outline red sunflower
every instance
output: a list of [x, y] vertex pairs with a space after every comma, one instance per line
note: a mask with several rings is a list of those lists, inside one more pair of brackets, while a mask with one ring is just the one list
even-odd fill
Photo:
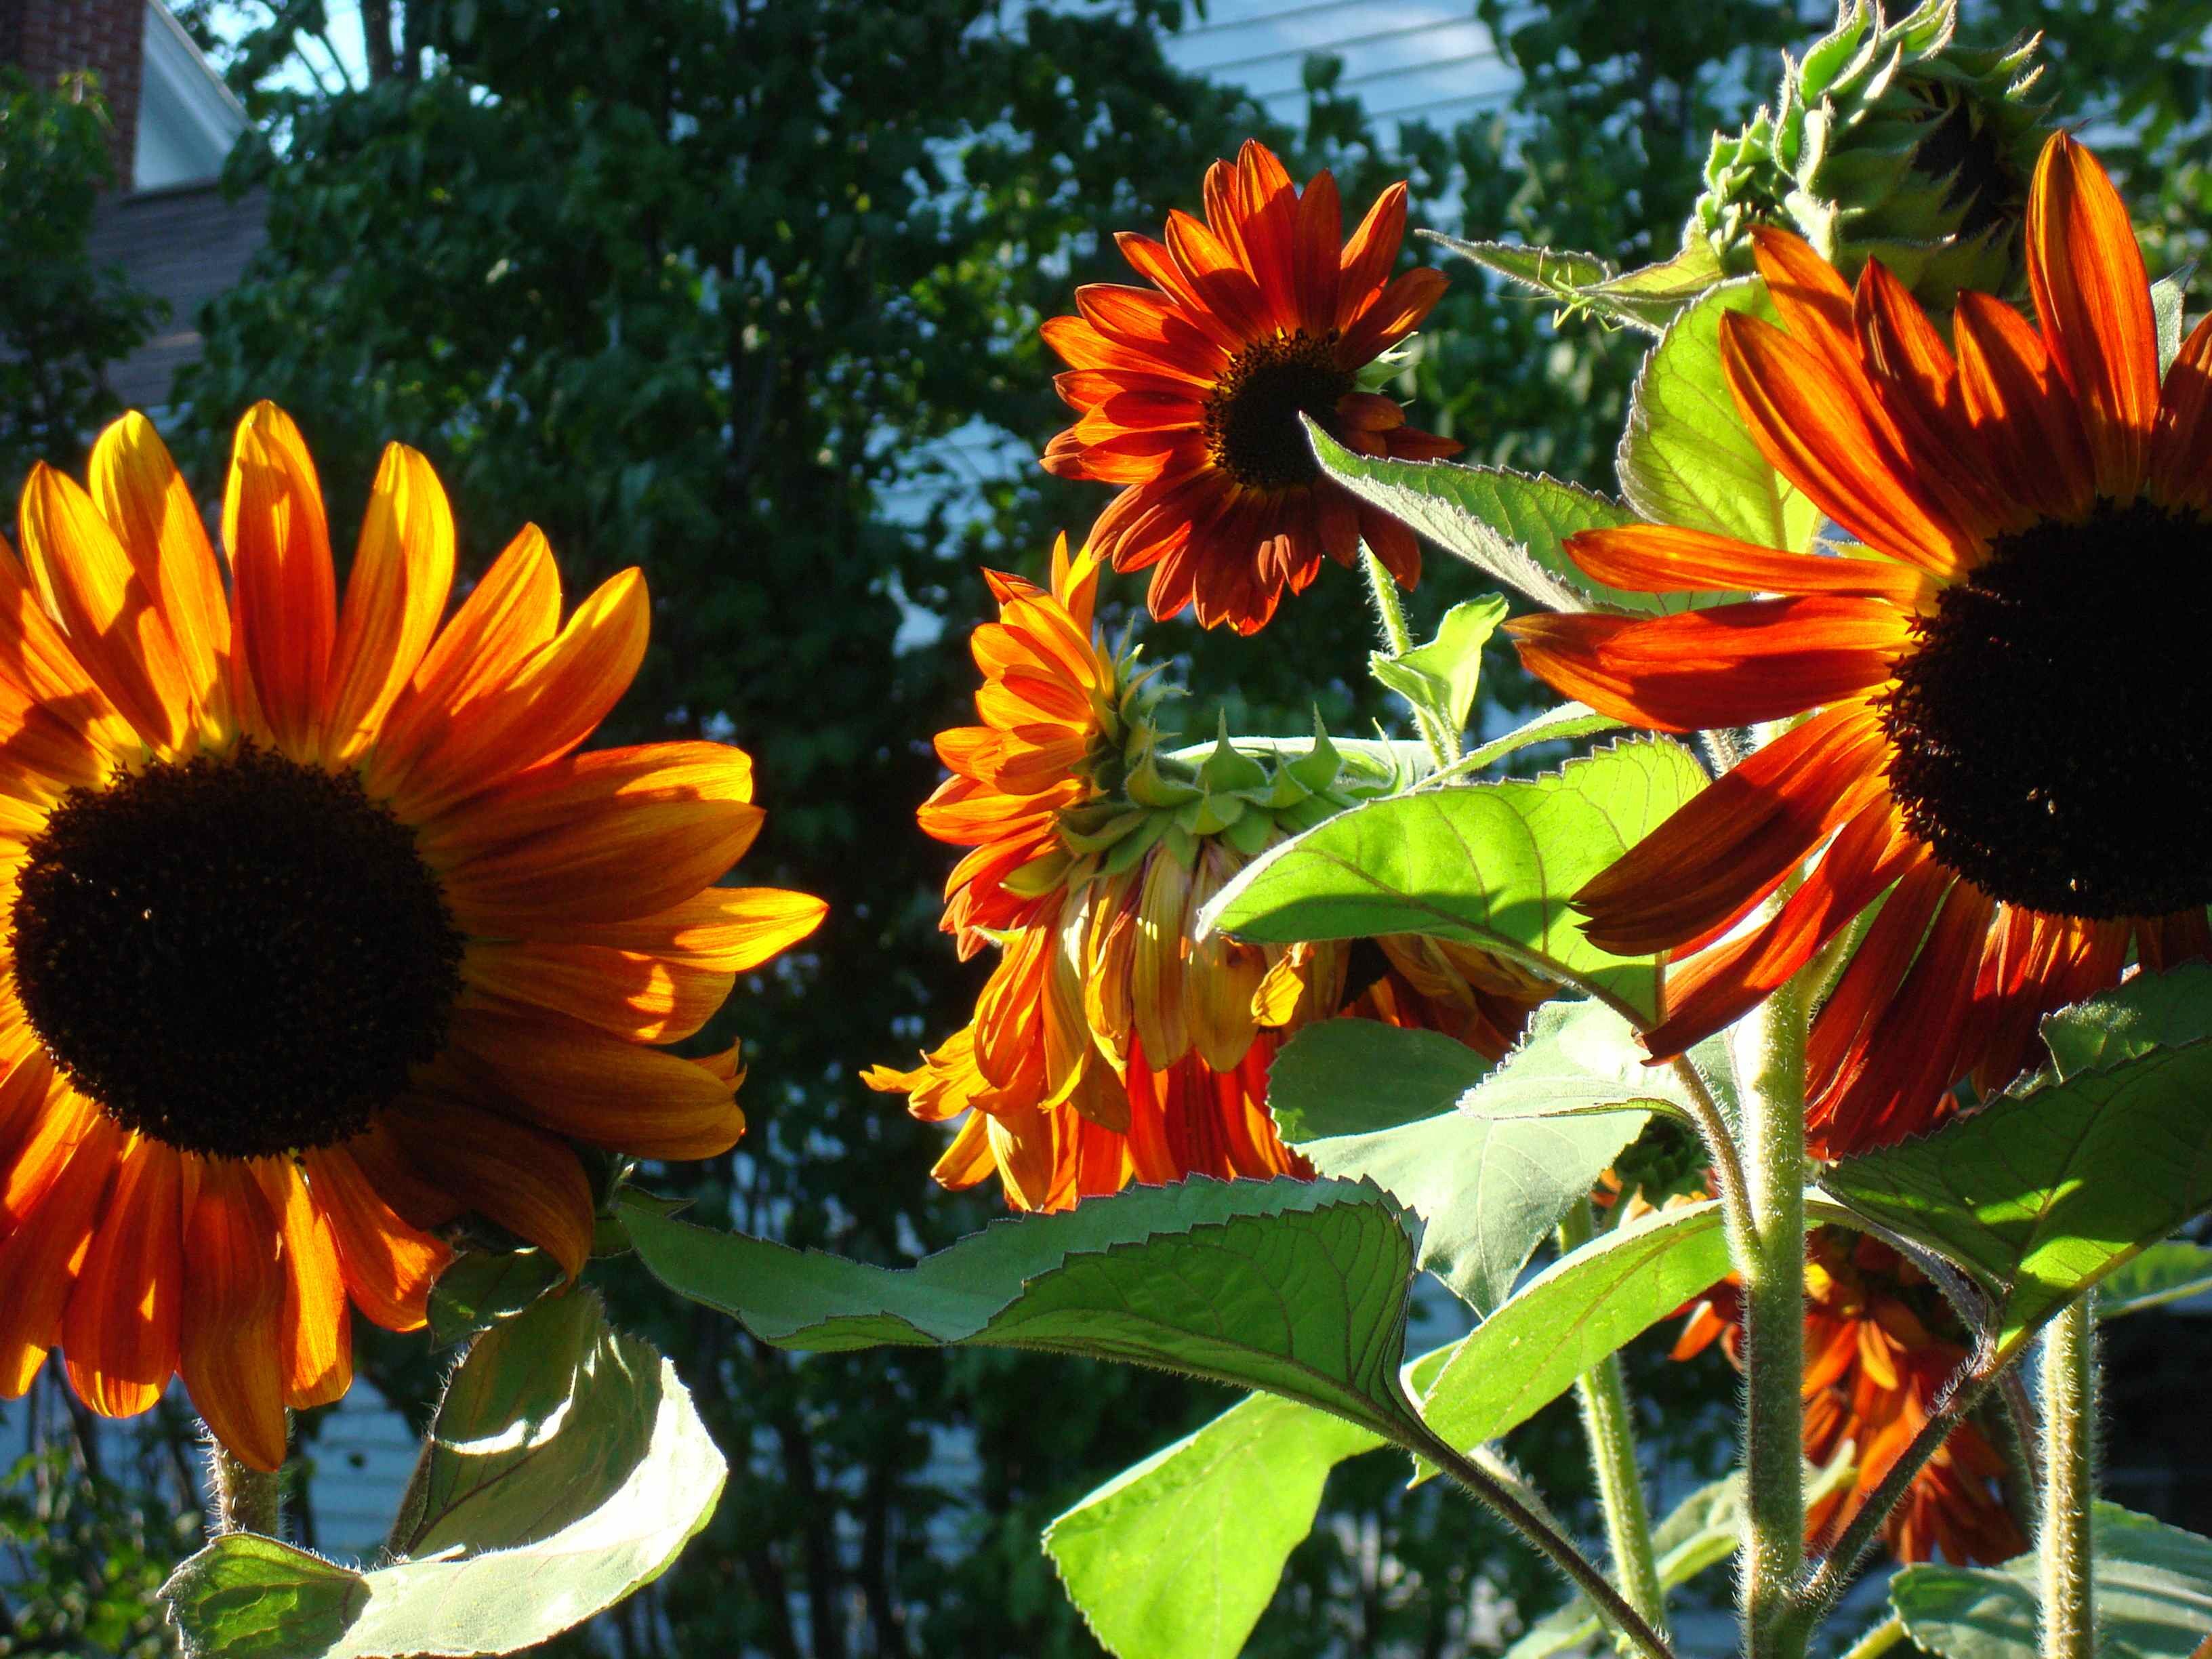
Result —
[[[2212, 532], [2212, 321], [2194, 330], [2161, 382], [2146, 270], [2119, 196], [2089, 154], [2062, 135], [2044, 149], [2027, 209], [2027, 251], [2038, 326], [1987, 295], [1961, 294], [1950, 344], [1879, 262], [1852, 289], [1796, 236], [1761, 232], [1757, 257], [1784, 327], [1739, 313], [1723, 320], [1723, 366], [1738, 405], [1769, 460], [1860, 544], [1845, 557], [1797, 555], [1662, 525], [1583, 533], [1571, 552], [1599, 580], [1650, 592], [1745, 588], [1768, 597], [1648, 620], [1595, 615], [1534, 617], [1512, 625], [1526, 663], [1553, 686], [1617, 717], [1671, 731], [1799, 720], [1701, 794], [1580, 894], [1590, 939], [1613, 951], [1674, 952], [1667, 1021], [1649, 1039], [1655, 1055], [1676, 1054], [1756, 1005], [1876, 900], [1887, 897], [1814, 1020], [1809, 1044], [1809, 1126], [1814, 1151], [1831, 1157], [1893, 1141], [1938, 1121], [1962, 1076], [1987, 1091], [2037, 1061], [2039, 1016], [2114, 983], [2131, 949], [2151, 969], [2207, 952], [2212, 881], [2212, 696], [2195, 608], [2177, 600]], [[1778, 914], [1752, 930], [1731, 931], [1810, 859], [1813, 866]]]
[[1226, 624], [1248, 635], [1267, 623], [1285, 590], [1302, 592], [1317, 575], [1323, 553], [1350, 567], [1363, 538], [1403, 586], [1419, 578], [1419, 547], [1409, 530], [1322, 477], [1298, 417], [1307, 414], [1346, 446], [1368, 454], [1430, 459], [1457, 453], [1458, 443], [1409, 428], [1394, 399], [1358, 389], [1358, 373], [1418, 327], [1448, 286], [1443, 273], [1427, 267], [1390, 276], [1402, 240], [1407, 192], [1402, 182], [1386, 191], [1345, 244], [1336, 183], [1323, 171], [1300, 193], [1276, 156], [1249, 141], [1235, 163], [1215, 162], [1204, 182], [1205, 221], [1171, 212], [1164, 244], [1130, 233], [1117, 238], [1121, 251], [1152, 288], [1088, 285], [1076, 294], [1079, 313], [1045, 323], [1044, 338], [1070, 366], [1055, 385], [1081, 419], [1048, 446], [1042, 465], [1057, 476], [1125, 485], [1093, 526], [1090, 544], [1121, 571], [1151, 568], [1150, 611], [1163, 619], [1194, 605], [1201, 626]]

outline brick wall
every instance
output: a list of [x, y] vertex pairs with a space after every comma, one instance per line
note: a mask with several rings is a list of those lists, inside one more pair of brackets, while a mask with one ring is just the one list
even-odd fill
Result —
[[49, 86], [62, 74], [88, 69], [97, 76], [113, 118], [117, 177], [125, 190], [131, 185], [142, 75], [145, 0], [0, 0], [0, 60], [20, 68], [36, 82]]

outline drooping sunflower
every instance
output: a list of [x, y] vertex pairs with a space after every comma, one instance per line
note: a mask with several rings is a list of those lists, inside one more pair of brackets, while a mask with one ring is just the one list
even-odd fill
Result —
[[1443, 273], [1425, 267], [1391, 277], [1403, 235], [1407, 186], [1392, 185], [1341, 245], [1341, 209], [1333, 175], [1322, 171], [1300, 192], [1269, 149], [1248, 141], [1235, 162], [1216, 161], [1204, 180], [1204, 221], [1173, 211], [1163, 242], [1125, 232], [1118, 246], [1150, 288], [1097, 284], [1078, 289], [1078, 314], [1048, 320], [1043, 337], [1070, 367], [1055, 386], [1081, 419], [1049, 444], [1042, 462], [1054, 475], [1125, 486], [1095, 523], [1090, 544], [1123, 572], [1151, 568], [1150, 611], [1163, 620], [1192, 605], [1200, 623], [1253, 634], [1269, 621], [1285, 590], [1303, 592], [1316, 576], [1324, 554], [1349, 567], [1363, 538], [1402, 586], [1418, 581], [1421, 556], [1413, 535], [1389, 515], [1362, 504], [1320, 474], [1298, 416], [1308, 415], [1346, 446], [1364, 453], [1427, 459], [1457, 453], [1460, 444], [1410, 428], [1395, 399], [1359, 388], [1358, 373], [1418, 327], [1448, 286]]
[[990, 942], [1002, 950], [968, 1024], [911, 1071], [872, 1067], [863, 1080], [879, 1091], [907, 1094], [913, 1115], [930, 1122], [966, 1117], [933, 1173], [954, 1189], [996, 1176], [1017, 1208], [1056, 1209], [1140, 1182], [1310, 1173], [1279, 1139], [1267, 1106], [1267, 1066], [1289, 1031], [1339, 1012], [1443, 1030], [1494, 1057], [1510, 1046], [1544, 988], [1516, 968], [1466, 947], [1413, 937], [1284, 948], [1195, 937], [1199, 911], [1253, 857], [1297, 829], [1341, 809], [1364, 787], [1326, 743], [1273, 770], [1223, 742], [1203, 763], [1161, 757], [1144, 679], [1097, 641], [1091, 624], [1096, 556], [1071, 558], [1061, 543], [1048, 591], [1013, 576], [991, 575], [1001, 617], [975, 631], [980, 726], [943, 733], [938, 750], [952, 774], [917, 816], [933, 837], [970, 848], [949, 880], [944, 925], [968, 954]]
[[[1882, 1243], [1826, 1227], [1811, 1237], [1806, 1276], [1803, 1450], [1812, 1464], [1825, 1468], [1850, 1443], [1856, 1462], [1852, 1481], [1809, 1507], [1806, 1541], [1816, 1549], [1830, 1547], [1928, 1420], [1938, 1395], [1967, 1356], [1964, 1329], [1941, 1296], [1912, 1264]], [[1881, 1532], [1893, 1554], [1902, 1564], [1945, 1558], [1960, 1566], [2002, 1564], [2025, 1552], [2027, 1541], [2002, 1497], [2003, 1460], [1976, 1420], [1955, 1425], [1943, 1445], [1915, 1477]], [[1743, 1338], [1740, 1291], [1732, 1281], [1718, 1285], [1693, 1308], [1671, 1355], [1685, 1360], [1718, 1341], [1740, 1368]]]
[[129, 415], [100, 437], [86, 489], [43, 465], [27, 481], [21, 515], [24, 562], [0, 542], [0, 1396], [21, 1395], [54, 1346], [78, 1395], [104, 1415], [143, 1411], [179, 1373], [212, 1430], [243, 1461], [274, 1469], [285, 1456], [285, 1409], [335, 1400], [351, 1379], [349, 1304], [389, 1328], [414, 1328], [448, 1249], [434, 1231], [475, 1212], [579, 1271], [592, 1237], [593, 1197], [573, 1142], [673, 1159], [719, 1152], [742, 1133], [733, 1065], [694, 1064], [654, 1048], [696, 1032], [743, 971], [811, 931], [824, 907], [802, 894], [714, 885], [759, 830], [747, 757], [724, 744], [684, 741], [575, 753], [629, 684], [647, 643], [647, 600], [639, 572], [615, 576], [562, 622], [559, 575], [543, 536], [526, 527], [441, 627], [455, 573], [454, 530], [442, 489], [422, 456], [395, 444], [386, 451], [340, 603], [317, 474], [294, 422], [264, 403], [240, 424], [222, 517], [229, 592], [190, 495], [150, 425]]
[[[1960, 294], [1950, 344], [1878, 261], [1850, 289], [1798, 238], [1762, 232], [1757, 258], [1784, 327], [1739, 314], [1723, 322], [1723, 365], [1737, 404], [1770, 461], [1860, 544], [1844, 556], [1795, 555], [1665, 525], [1583, 533], [1570, 546], [1583, 569], [1619, 586], [1656, 592], [1745, 588], [1768, 597], [1649, 620], [1592, 615], [1534, 617], [1513, 625], [1525, 662], [1553, 686], [1619, 717], [1672, 731], [1803, 719], [1699, 795], [1580, 894], [1591, 939], [1615, 951], [1675, 952], [1667, 1022], [1649, 1039], [1655, 1055], [1677, 1054], [1752, 1007], [1879, 898], [1887, 897], [1814, 1022], [1808, 1126], [1815, 1152], [1835, 1157], [1925, 1130], [1948, 1109], [1961, 1077], [1989, 1091], [2036, 1061], [2039, 1017], [2114, 982], [2131, 950], [2150, 969], [2208, 953], [2212, 871], [2199, 831], [2212, 817], [2212, 696], [2191, 607], [2177, 599], [2212, 525], [2212, 322], [2194, 330], [2161, 381], [2146, 271], [2123, 204], [2095, 159], [2063, 135], [2043, 149], [2027, 207], [2027, 254], [2039, 327], [1989, 295]], [[1773, 918], [1733, 938], [1729, 931], [1814, 854], [1813, 868]]]

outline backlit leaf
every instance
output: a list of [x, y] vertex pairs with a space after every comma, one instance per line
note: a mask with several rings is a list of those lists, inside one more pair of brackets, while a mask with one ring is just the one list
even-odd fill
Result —
[[240, 1534], [219, 1539], [180, 1565], [161, 1592], [188, 1659], [379, 1659], [395, 1655], [448, 1656], [506, 1654], [540, 1643], [610, 1607], [664, 1571], [712, 1513], [726, 1468], [671, 1366], [644, 1344], [611, 1331], [588, 1292], [550, 1296], [478, 1339], [447, 1386], [389, 1545], [397, 1564], [361, 1572], [270, 1539]]
[[1687, 750], [1667, 738], [1642, 737], [1601, 750], [1540, 778], [1420, 791], [1364, 803], [1268, 851], [1222, 890], [1200, 918], [1200, 926], [1255, 941], [1289, 942], [1416, 933], [1500, 950], [1555, 977], [1591, 984], [1648, 1018], [1656, 1007], [1660, 969], [1656, 957], [1617, 957], [1589, 943], [1570, 902], [1578, 890], [1682, 805], [1704, 785], [1705, 775]]

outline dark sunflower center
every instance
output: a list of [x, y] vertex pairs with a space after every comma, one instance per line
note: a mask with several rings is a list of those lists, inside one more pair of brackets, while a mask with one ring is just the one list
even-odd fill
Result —
[[2046, 523], [1998, 540], [1990, 560], [1967, 581], [1946, 591], [1901, 666], [1883, 718], [1895, 749], [1889, 779], [1909, 824], [1945, 863], [1998, 899], [2049, 914], [2094, 919], [2166, 914], [2212, 902], [2212, 681], [2198, 617], [2176, 585], [2212, 550], [2212, 522], [2138, 501], [2121, 507], [2103, 501], [2084, 523]]
[[330, 1145], [357, 1133], [406, 1085], [410, 1067], [438, 1053], [460, 983], [461, 940], [409, 829], [368, 799], [358, 783], [246, 744], [235, 756], [153, 767], [98, 793], [73, 789], [27, 848], [9, 932], [19, 994], [32, 1025], [56, 1064], [117, 1122], [185, 1151], [239, 1158]]
[[1962, 88], [1945, 83], [1923, 82], [1911, 89], [1928, 108], [1912, 161], [1913, 170], [1929, 181], [1950, 181], [1944, 198], [1944, 208], [1957, 215], [1957, 228], [1961, 236], [1971, 237], [1995, 225], [2019, 221], [2025, 213], [2027, 184], [2011, 161], [2000, 131], [1985, 118], [1975, 99]]
[[1298, 416], [1308, 413], [1333, 431], [1337, 401], [1355, 387], [1355, 377], [1336, 366], [1334, 333], [1317, 338], [1302, 331], [1253, 343], [1237, 354], [1218, 380], [1205, 407], [1204, 428], [1211, 459], [1240, 483], [1258, 489], [1282, 489], [1310, 485], [1320, 472]]

